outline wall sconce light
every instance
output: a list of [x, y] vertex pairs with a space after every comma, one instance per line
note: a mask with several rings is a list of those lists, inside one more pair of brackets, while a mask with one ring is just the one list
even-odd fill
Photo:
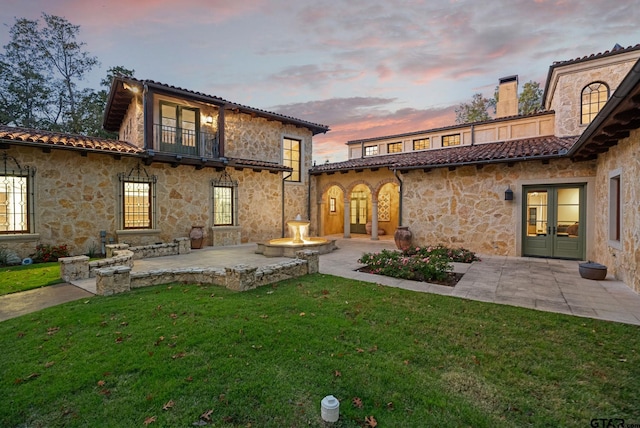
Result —
[[505, 197], [503, 198], [507, 201], [510, 201], [514, 199], [514, 194], [512, 190], [510, 188], [510, 184], [505, 192]]
[[132, 86], [124, 82], [123, 81], [123, 86], [125, 90], [128, 90], [134, 93], [138, 93], [139, 92], [139, 88], [136, 86]]
[[207, 115], [205, 118], [205, 123], [210, 125], [211, 124], [213, 123], [213, 117], [211, 115]]

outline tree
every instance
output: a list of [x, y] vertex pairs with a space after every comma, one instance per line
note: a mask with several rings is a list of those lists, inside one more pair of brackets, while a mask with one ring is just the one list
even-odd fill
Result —
[[80, 27], [69, 23], [66, 19], [57, 16], [42, 14], [43, 22], [30, 20], [23, 18], [17, 19], [10, 31], [10, 42], [4, 46], [5, 51], [0, 57], [0, 116], [2, 120], [19, 126], [40, 127], [70, 132], [82, 132], [82, 115], [78, 108], [83, 98], [91, 90], [78, 88], [78, 84], [94, 66], [99, 64], [97, 58], [90, 55], [83, 48], [85, 44], [76, 40]]
[[542, 100], [543, 92], [538, 82], [530, 81], [523, 85], [522, 91], [519, 96], [519, 114], [524, 115], [536, 113], [543, 110]]
[[5, 52], [0, 55], [0, 120], [4, 123], [27, 127], [45, 126], [52, 121], [56, 121], [59, 116], [55, 101], [55, 92], [51, 85], [47, 75], [42, 71], [48, 69], [45, 62], [39, 52], [38, 44], [33, 34], [38, 32], [38, 22], [20, 18], [10, 30], [11, 41], [4, 46]]
[[462, 103], [455, 109], [456, 117], [456, 124], [462, 124], [490, 120], [491, 118], [488, 112], [489, 109], [495, 105], [493, 99], [489, 99], [484, 97], [479, 93], [474, 94], [470, 103]]

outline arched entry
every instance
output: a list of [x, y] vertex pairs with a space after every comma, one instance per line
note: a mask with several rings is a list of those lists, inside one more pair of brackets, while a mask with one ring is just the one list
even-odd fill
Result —
[[369, 218], [370, 202], [371, 198], [369, 188], [361, 183], [353, 188], [350, 198], [350, 233], [366, 234], [366, 224]]

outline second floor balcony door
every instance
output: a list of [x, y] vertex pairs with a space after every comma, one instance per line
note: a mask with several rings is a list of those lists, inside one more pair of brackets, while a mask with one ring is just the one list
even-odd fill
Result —
[[161, 145], [160, 149], [163, 151], [185, 154], [198, 155], [198, 143], [199, 113], [198, 109], [180, 106], [175, 104], [167, 103], [160, 103], [161, 123]]

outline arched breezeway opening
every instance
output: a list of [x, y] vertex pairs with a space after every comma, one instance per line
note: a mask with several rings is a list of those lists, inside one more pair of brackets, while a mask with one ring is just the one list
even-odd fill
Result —
[[386, 179], [374, 184], [361, 180], [353, 181], [347, 184], [336, 182], [329, 183], [324, 186], [319, 201], [320, 225], [319, 229], [323, 235], [338, 234], [342, 233], [345, 238], [350, 238], [352, 234], [365, 234], [370, 235], [372, 240], [378, 240], [380, 235], [393, 235], [399, 223], [399, 184], [393, 179]]

